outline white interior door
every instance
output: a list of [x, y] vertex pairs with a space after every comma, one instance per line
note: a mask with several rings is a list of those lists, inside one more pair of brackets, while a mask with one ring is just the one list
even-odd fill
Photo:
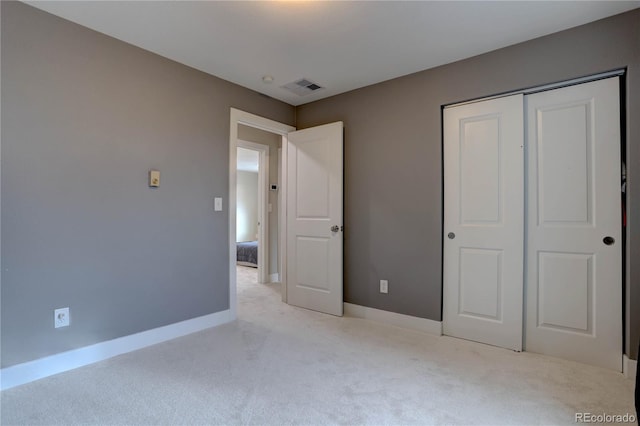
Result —
[[289, 133], [287, 145], [287, 204], [286, 259], [287, 300], [290, 304], [305, 308], [340, 316], [343, 312], [343, 122], [337, 122], [325, 125]]
[[620, 173], [620, 119], [618, 78], [611, 78], [527, 96], [528, 184], [527, 266], [526, 281], [527, 293], [526, 350], [561, 357], [617, 370], [622, 369], [622, 321]]
[[445, 334], [517, 350], [522, 349], [523, 291], [523, 230], [524, 201], [523, 188], [524, 168], [523, 145], [523, 100], [521, 94], [444, 109], [444, 202], [443, 329]]

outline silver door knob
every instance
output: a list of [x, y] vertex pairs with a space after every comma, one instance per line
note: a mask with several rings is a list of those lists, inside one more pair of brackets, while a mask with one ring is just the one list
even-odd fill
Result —
[[455, 233], [451, 232], [449, 233], [448, 234], [448, 238], [450, 239], [454, 239], [455, 237]]
[[332, 232], [338, 232], [340, 229], [341, 228], [337, 225], [335, 225], [330, 228]]

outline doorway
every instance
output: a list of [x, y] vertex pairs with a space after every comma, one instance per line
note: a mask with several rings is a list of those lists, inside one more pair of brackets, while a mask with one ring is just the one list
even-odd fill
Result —
[[[270, 219], [278, 223], [277, 241], [278, 267], [282, 301], [304, 308], [340, 316], [343, 312], [343, 172], [343, 122], [336, 122], [296, 131], [293, 127], [232, 108], [230, 118], [229, 238], [229, 291], [230, 311], [237, 318], [237, 273], [236, 269], [237, 197], [236, 193], [238, 181], [236, 165], [238, 144], [247, 137], [239, 137], [245, 133], [266, 133], [279, 138], [278, 154], [278, 158], [270, 157], [278, 180], [276, 184], [269, 184], [269, 188], [279, 200], [280, 207], [276, 215], [272, 214]], [[265, 209], [270, 209], [267, 202]]]
[[[277, 240], [277, 221], [273, 227], [270, 218], [272, 213], [276, 214], [278, 210], [277, 199], [275, 206], [269, 196], [267, 187], [272, 181], [269, 168], [270, 146], [245, 140], [239, 138], [237, 146], [237, 159], [236, 226], [237, 264], [257, 268], [257, 282], [264, 284], [270, 282], [278, 281], [277, 266], [277, 247], [272, 250], [272, 240]], [[269, 134], [264, 135], [258, 134], [251, 139], [264, 140], [273, 135]], [[252, 135], [242, 131], [244, 126], [239, 125], [240, 133], [245, 133], [248, 139]], [[270, 263], [273, 256], [275, 267]], [[279, 143], [276, 136], [275, 143]]]
[[285, 257], [283, 217], [284, 213], [282, 195], [285, 191], [285, 183], [283, 179], [282, 161], [280, 157], [286, 154], [286, 135], [296, 128], [232, 108], [230, 112], [230, 146], [229, 150], [230, 164], [229, 195], [229, 281], [230, 289], [229, 294], [230, 310], [234, 318], [237, 316], [237, 252], [238, 219], [236, 208], [238, 204], [237, 196], [238, 180], [238, 148], [244, 148], [256, 151], [263, 157], [262, 178], [258, 184], [263, 195], [258, 204], [262, 211], [260, 223], [257, 240], [265, 243], [263, 250], [258, 249], [258, 264], [263, 268], [258, 268], [261, 276], [258, 281], [265, 283], [275, 281], [281, 281], [282, 300], [286, 303]]

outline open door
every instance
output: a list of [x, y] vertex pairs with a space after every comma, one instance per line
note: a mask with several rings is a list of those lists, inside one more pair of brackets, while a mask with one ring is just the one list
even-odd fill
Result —
[[342, 317], [343, 311], [343, 122], [338, 122], [288, 133], [286, 174], [287, 178], [286, 261], [287, 300], [289, 304]]

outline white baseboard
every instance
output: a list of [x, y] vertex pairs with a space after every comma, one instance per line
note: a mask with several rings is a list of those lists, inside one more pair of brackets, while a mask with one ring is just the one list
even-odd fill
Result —
[[270, 274], [270, 282], [272, 283], [276, 283], [280, 282], [279, 273], [273, 273], [275, 274]]
[[418, 331], [439, 336], [442, 335], [442, 322], [391, 312], [349, 303], [344, 303], [344, 312], [345, 316], [365, 319], [386, 324]]
[[631, 360], [627, 355], [623, 355], [623, 373], [625, 377], [630, 379], [634, 379], [636, 378], [637, 370], [637, 365], [638, 361], [636, 360]]
[[226, 310], [130, 335], [61, 353], [5, 368], [0, 371], [0, 391], [56, 374], [94, 363], [119, 355], [183, 336], [235, 320], [230, 310]]

